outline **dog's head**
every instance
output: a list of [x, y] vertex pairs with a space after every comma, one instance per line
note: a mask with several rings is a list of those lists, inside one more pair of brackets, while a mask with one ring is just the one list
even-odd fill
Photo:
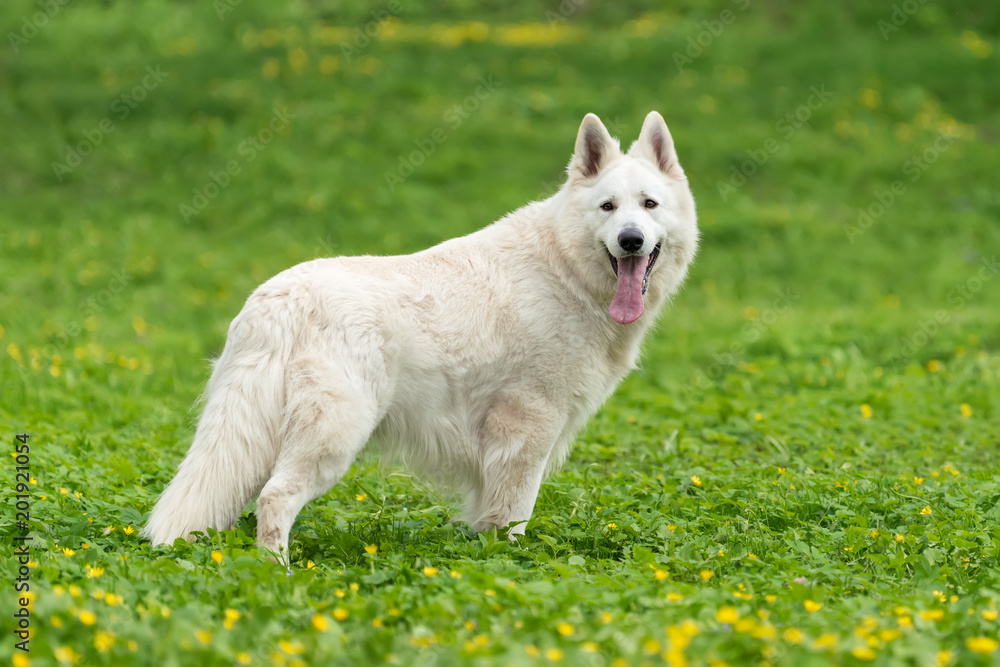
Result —
[[657, 307], [678, 288], [696, 251], [698, 235], [694, 202], [686, 177], [677, 159], [672, 138], [661, 115], [653, 110], [647, 115], [638, 139], [624, 154], [597, 116], [589, 113], [583, 120], [577, 137], [574, 155], [568, 167], [568, 181], [562, 190], [577, 242], [583, 241], [580, 224], [586, 229], [583, 257], [577, 258], [592, 290], [610, 296], [608, 310], [613, 320], [624, 325], [635, 321], [644, 313], [647, 298]]

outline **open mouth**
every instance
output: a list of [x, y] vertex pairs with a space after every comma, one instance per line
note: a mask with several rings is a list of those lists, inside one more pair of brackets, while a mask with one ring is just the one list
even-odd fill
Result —
[[[649, 256], [649, 260], [642, 279], [642, 288], [641, 292], [644, 296], [648, 289], [648, 278], [659, 255], [661, 244], [657, 243]], [[614, 272], [617, 278], [619, 274], [618, 259], [606, 249]]]
[[650, 274], [659, 254], [660, 244], [657, 244], [648, 256], [633, 254], [616, 258], [609, 252], [610, 261], [617, 278], [617, 284], [615, 294], [609, 305], [609, 313], [615, 321], [621, 324], [630, 324], [639, 318], [644, 311], [644, 297], [648, 288]]

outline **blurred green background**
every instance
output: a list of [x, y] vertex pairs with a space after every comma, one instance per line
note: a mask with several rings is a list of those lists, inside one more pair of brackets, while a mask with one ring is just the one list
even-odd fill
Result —
[[[946, 441], [970, 466], [996, 445], [1000, 326], [1000, 192], [996, 175], [1000, 122], [1000, 5], [994, 2], [921, 3], [726, 1], [509, 3], [435, 2], [119, 2], [6, 0], [0, 11], [0, 310], [0, 431], [28, 431], [61, 445], [38, 455], [39, 477], [49, 487], [87, 488], [111, 521], [137, 526], [189, 444], [195, 402], [232, 319], [256, 284], [297, 262], [334, 254], [404, 254], [474, 230], [559, 187], [583, 114], [594, 111], [627, 146], [652, 108], [665, 116], [698, 203], [703, 244], [689, 279], [647, 344], [646, 362], [611, 403], [640, 413], [639, 425], [623, 429], [616, 412], [604, 411], [584, 434], [587, 441], [660, 442], [679, 427], [689, 455], [709, 466], [724, 444], [751, 442], [764, 461], [824, 448], [829, 463], [841, 456], [891, 462], [905, 440], [910, 461], [919, 461]], [[57, 497], [45, 520], [49, 547], [63, 536], [89, 534], [70, 496]], [[740, 419], [758, 411], [779, 420], [769, 445]], [[846, 424], [872, 411], [894, 421], [861, 437]], [[589, 456], [610, 456], [584, 445], [564, 475], [580, 475]], [[306, 544], [308, 558], [322, 552], [324, 539]], [[879, 451], [852, 448], [859, 438]], [[784, 399], [801, 393], [795, 410]]]
[[[491, 6], [239, 2], [219, 3], [67, 3], [25, 42], [41, 8], [29, 2], [4, 3], [8, 48], [0, 50], [2, 140], [0, 231], [3, 343], [17, 345], [23, 358], [46, 368], [90, 344], [153, 367], [156, 380], [202, 378], [201, 360], [219, 351], [228, 322], [254, 285], [293, 263], [323, 255], [410, 252], [480, 227], [559, 186], [581, 116], [595, 111], [626, 144], [634, 140], [646, 111], [657, 109], [667, 118], [698, 201], [704, 242], [690, 281], [669, 317], [669, 343], [686, 375], [739, 335], [745, 308], [766, 309], [779, 289], [794, 288], [799, 298], [788, 325], [759, 339], [792, 354], [848, 341], [876, 359], [889, 360], [924, 317], [948, 305], [947, 293], [974, 273], [982, 257], [1000, 248], [995, 162], [1000, 92], [995, 41], [1000, 9], [992, 3], [927, 4], [912, 15], [873, 2], [813, 3], [793, 9], [779, 2], [692, 2], [665, 9], [654, 3], [497, 3]], [[996, 282], [985, 285], [917, 355], [929, 359], [971, 333], [995, 342]], [[899, 178], [907, 189], [868, 229], [852, 239], [849, 227]], [[943, 129], [958, 137], [912, 180], [904, 165], [929, 148]], [[430, 139], [434, 148], [402, 183], [389, 184], [386, 176]], [[13, 375], [4, 382], [5, 397], [30, 395], [37, 406], [48, 389]], [[277, 108], [293, 116], [261, 151], [245, 141], [267, 128]], [[95, 313], [85, 307], [123, 269], [128, 285]], [[481, 78], [496, 83], [471, 113], [452, 110], [475, 95]], [[232, 161], [240, 170], [220, 192], [212, 182]], [[721, 191], [738, 170], [752, 175], [736, 191]], [[830, 94], [814, 109], [807, 108], [813, 86]], [[186, 217], [181, 206], [208, 205]], [[430, 138], [441, 127], [443, 143]]]

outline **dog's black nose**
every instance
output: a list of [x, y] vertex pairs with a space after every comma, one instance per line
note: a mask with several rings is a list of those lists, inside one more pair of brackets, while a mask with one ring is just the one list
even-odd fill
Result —
[[627, 228], [620, 233], [618, 239], [619, 245], [627, 252], [636, 252], [641, 248], [644, 242], [644, 238], [642, 232], [635, 228]]

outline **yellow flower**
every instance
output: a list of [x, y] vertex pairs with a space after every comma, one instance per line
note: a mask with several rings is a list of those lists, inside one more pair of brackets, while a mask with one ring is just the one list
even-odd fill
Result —
[[803, 604], [805, 608], [809, 613], [813, 613], [819, 610], [822, 606], [822, 604], [811, 600], [805, 600]]
[[881, 105], [881, 96], [878, 91], [870, 88], [863, 88], [858, 93], [859, 102], [864, 106], [870, 108], [876, 108]]
[[372, 620], [372, 624], [374, 628], [379, 628], [383, 627], [384, 623], [382, 619], [378, 617], [377, 617]]
[[612, 530], [616, 530], [618, 528], [616, 523], [611, 522], [613, 523], [607, 523], [607, 527]]
[[336, 620], [341, 622], [345, 620], [349, 617], [349, 613], [346, 609], [338, 607], [332, 611], [333, 615]]
[[654, 571], [654, 576], [657, 581], [661, 581], [665, 580], [669, 576], [667, 572], [663, 570], [658, 569]]
[[854, 657], [860, 660], [870, 661], [874, 659], [877, 654], [872, 648], [866, 646], [864, 647], [855, 647], [851, 652]]
[[755, 421], [762, 421], [764, 416], [760, 413], [754, 413], [753, 417]]
[[934, 373], [938, 372], [943, 368], [942, 363], [936, 360], [930, 360], [927, 364], [927, 368], [929, 372]]
[[894, 535], [894, 539], [896, 543], [901, 543], [905, 541], [905, 536], [902, 534], [897, 533]]
[[365, 493], [361, 493], [363, 494], [357, 494], [356, 496], [356, 500], [360, 502], [361, 501], [363, 501], [367, 499], [367, 494]]
[[134, 533], [135, 532], [134, 528], [130, 526], [126, 526], [123, 530], [123, 531], [126, 535], [130, 535]]
[[80, 622], [88, 626], [96, 624], [96, 616], [93, 612], [86, 610], [80, 612], [79, 617]]
[[565, 637], [569, 637], [575, 633], [575, 628], [572, 624], [563, 622], [557, 625], [556, 628], [559, 634]]
[[700, 570], [699, 574], [703, 581], [708, 581], [714, 576], [714, 572], [711, 570]]
[[370, 555], [375, 555], [378, 550], [378, 549], [377, 545], [371, 544], [373, 545], [368, 545], [365, 547], [365, 551]]
[[733, 606], [726, 605], [718, 609], [716, 615], [716, 619], [719, 623], [730, 624], [735, 623], [740, 617], [739, 611]]
[[63, 548], [62, 551], [64, 555], [69, 556], [73, 556], [75, 553], [75, 551], [71, 549], [67, 548]]
[[769, 594], [765, 596], [765, 598], [766, 602], [771, 603], [775, 602], [777, 598], [777, 596], [773, 594]]
[[872, 414], [872, 407], [868, 404], [863, 404], [860, 408], [862, 414], [865, 419], [871, 418]]
[[668, 592], [666, 596], [668, 601], [675, 602], [682, 600], [685, 597], [681, 594], [676, 592]]
[[422, 570], [426, 577], [433, 578], [437, 573], [439, 568], [429, 566], [425, 566]]
[[804, 635], [801, 630], [794, 628], [787, 628], [783, 634], [783, 638], [788, 642], [794, 644], [798, 644], [802, 642]]
[[643, 646], [643, 650], [646, 655], [654, 655], [660, 652], [662, 647], [660, 642], [654, 639], [650, 639], [645, 642]]
[[964, 403], [960, 405], [960, 409], [961, 413], [964, 418], [969, 418], [972, 414], [972, 408], [968, 403]]
[[919, 614], [922, 619], [926, 621], [936, 621], [941, 620], [944, 616], [944, 611], [940, 609], [934, 609], [932, 610], [928, 610], [920, 611]]
[[914, 484], [918, 485], [922, 484], [925, 480], [925, 478], [921, 477], [916, 477], [916, 475], [913, 479]]
[[757, 555], [751, 552], [752, 553], [748, 553], [748, 557], [752, 559], [756, 559], [758, 558]]
[[668, 530], [673, 531], [671, 532], [676, 531], [677, 527], [676, 525], [672, 524], [668, 524], [667, 526]]
[[30, 662], [28, 658], [23, 654], [17, 653], [12, 658], [12, 663], [13, 667], [29, 667]]
[[241, 619], [241, 613], [237, 610], [231, 608], [227, 608], [224, 614], [226, 620], [235, 621]]
[[601, 619], [602, 623], [607, 624], [611, 623], [613, 619], [613, 615], [609, 612], [605, 611], [601, 613]]
[[123, 602], [124, 598], [113, 593], [109, 593], [105, 598], [106, 603], [111, 606], [115, 606]]
[[496, 594], [495, 590], [491, 589], [487, 589], [484, 591], [484, 595], [491, 597], [495, 596]]
[[724, 551], [723, 549], [719, 549], [718, 554], [719, 557], [724, 557]]
[[581, 644], [581, 648], [584, 652], [589, 653], [599, 653], [600, 647], [596, 642], [588, 641]]
[[947, 665], [952, 661], [953, 657], [952, 653], [947, 650], [943, 650], [936, 653], [937, 665], [940, 667]]
[[211, 551], [211, 557], [213, 561], [219, 564], [223, 563], [224, 556], [223, 552], [215, 550]]
[[927, 506], [920, 510], [920, 514], [923, 515], [929, 515], [933, 512], [931, 508], [928, 504]]
[[326, 617], [321, 614], [315, 614], [312, 618], [312, 625], [316, 630], [320, 632], [324, 632], [328, 629], [329, 623]]
[[879, 631], [879, 639], [884, 642], [889, 642], [899, 638], [903, 633], [898, 629], [883, 629]]
[[994, 639], [986, 637], [974, 637], [966, 640], [966, 645], [969, 650], [975, 653], [990, 654], [995, 652], [1000, 644]]
[[832, 648], [836, 646], [838, 639], [837, 635], [830, 633], [822, 634], [814, 640], [813, 646], [818, 649]]
[[700, 486], [702, 485], [702, 481], [698, 475], [692, 475], [690, 478], [691, 483], [695, 486], [701, 487]]
[[236, 655], [236, 662], [240, 665], [246, 666], [251, 664], [252, 657], [249, 653], [245, 652], [241, 652]]
[[211, 633], [205, 630], [200, 629], [195, 631], [196, 637], [200, 643], [204, 645], [208, 645], [211, 641], [212, 637]]
[[86, 574], [87, 578], [96, 578], [102, 576], [105, 572], [104, 568], [98, 567], [93, 567], [89, 565], [85, 565]]
[[539, 657], [540, 653], [539, 649], [533, 645], [525, 645], [525, 651], [529, 656], [534, 657]]
[[315, 568], [315, 564], [313, 561], [309, 560], [306, 565], [306, 570], [310, 570]]
[[998, 619], [998, 614], [997, 610], [983, 610], [981, 613], [982, 618], [986, 620], [991, 621]]
[[285, 654], [292, 655], [302, 654], [304, 652], [304, 648], [302, 644], [298, 642], [293, 642], [286, 640], [279, 641], [279, 647]]
[[564, 652], [557, 648], [550, 648], [545, 651], [545, 655], [548, 660], [552, 662], [556, 662], [561, 661], [564, 656]]
[[111, 649], [115, 643], [115, 636], [108, 632], [101, 630], [96, 633], [94, 639], [94, 645], [98, 652], [104, 653]]
[[54, 650], [54, 655], [59, 662], [62, 663], [74, 664], [78, 661], [80, 656], [71, 648], [67, 646], [63, 646]]
[[349, 589], [353, 592], [357, 592], [359, 590], [360, 586], [359, 584], [355, 582], [351, 582], [349, 585]]

